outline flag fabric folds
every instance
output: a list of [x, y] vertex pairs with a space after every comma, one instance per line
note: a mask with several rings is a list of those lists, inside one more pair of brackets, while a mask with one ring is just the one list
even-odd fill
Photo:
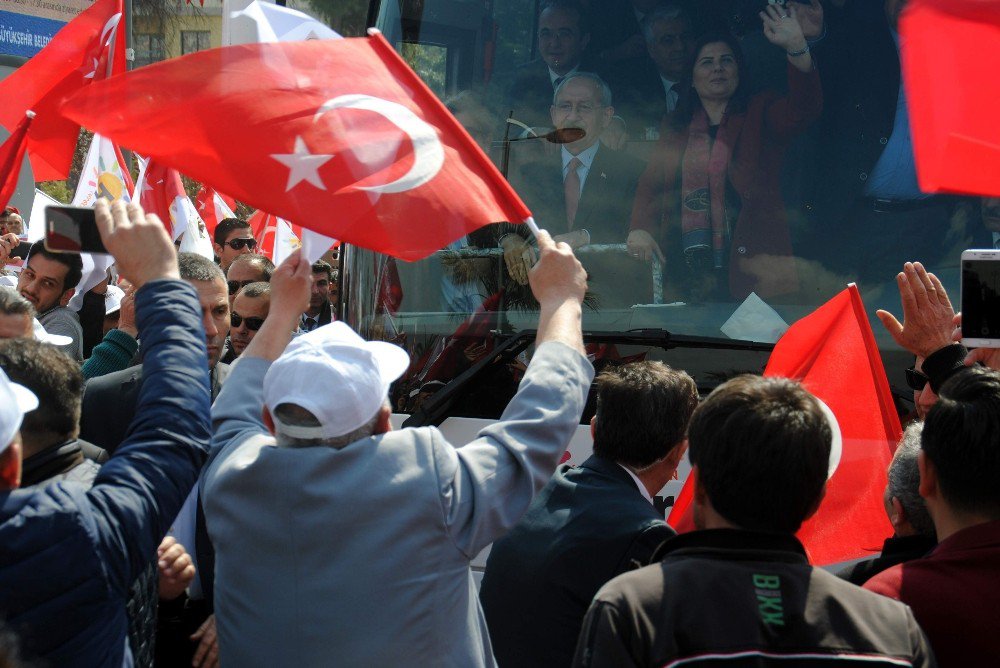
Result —
[[910, 0], [900, 20], [903, 74], [907, 95], [919, 184], [925, 192], [948, 192], [1000, 196], [1000, 127], [995, 118], [996, 101], [1000, 91], [1000, 3], [977, 0]]
[[28, 111], [17, 125], [14, 131], [0, 147], [0, 211], [7, 205], [15, 193], [27, 144], [27, 133], [30, 125], [34, 118], [34, 112]]
[[59, 112], [59, 105], [72, 93], [94, 82], [125, 71], [125, 35], [121, 0], [98, 0], [63, 27], [42, 50], [0, 83], [0, 124], [12, 131], [30, 108], [37, 116], [28, 135], [28, 152], [35, 180], [40, 181], [64, 179], [68, 176], [79, 133], [79, 123], [68, 119]]
[[236, 201], [225, 195], [220, 194], [208, 186], [203, 185], [196, 196], [195, 201], [199, 215], [203, 221], [210, 236], [214, 234], [215, 228], [222, 219], [235, 217]]
[[531, 213], [459, 123], [379, 33], [370, 37], [242, 45], [204, 51], [159, 63], [86, 87], [62, 106], [67, 117], [259, 209], [324, 235], [409, 260], [421, 259], [483, 225], [500, 221], [524, 222]]
[[175, 241], [183, 235], [179, 250], [183, 252], [194, 252], [210, 259], [214, 259], [213, 247], [205, 224], [185, 191], [181, 176], [176, 170], [169, 168], [154, 160], [140, 160], [142, 165], [136, 188], [141, 206], [146, 213], [155, 213], [159, 218]]
[[[835, 417], [842, 437], [841, 451], [831, 455], [832, 474], [828, 481], [826, 494], [817, 513], [803, 525], [798, 534], [814, 564], [827, 565], [876, 554], [892, 530], [884, 510], [882, 497], [886, 482], [886, 470], [893, 451], [901, 436], [901, 429], [877, 347], [856, 286], [851, 285], [811, 314], [794, 323], [776, 344], [763, 375], [797, 379], [830, 409]], [[691, 505], [693, 480], [689, 478], [675, 504], [668, 521], [679, 532], [692, 530]], [[762, 485], [782, 483], [772, 480], [760, 481]]]

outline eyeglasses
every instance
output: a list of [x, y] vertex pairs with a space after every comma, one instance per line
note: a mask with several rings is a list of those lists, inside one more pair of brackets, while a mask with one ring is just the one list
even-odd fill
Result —
[[907, 385], [915, 392], [921, 392], [925, 389], [926, 384], [930, 382], [928, 376], [912, 367], [905, 369]]
[[230, 320], [232, 328], [239, 328], [245, 320], [247, 328], [251, 331], [258, 331], [262, 326], [264, 322], [264, 318], [256, 317], [247, 317], [245, 318], [232, 311]]
[[223, 245], [227, 245], [234, 250], [240, 250], [246, 247], [253, 251], [257, 243], [254, 238], [237, 238], [224, 243]]
[[228, 291], [230, 295], [234, 295], [243, 287], [252, 283], [257, 282], [262, 282], [258, 279], [256, 280], [247, 280], [241, 281], [231, 280], [227, 281]]

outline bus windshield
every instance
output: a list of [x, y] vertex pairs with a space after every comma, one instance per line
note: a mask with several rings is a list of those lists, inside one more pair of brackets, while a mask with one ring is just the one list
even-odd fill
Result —
[[[584, 309], [584, 331], [608, 334], [655, 330], [692, 337], [773, 343], [786, 327], [854, 282], [859, 286], [894, 389], [904, 399], [903, 368], [910, 365], [874, 316], [877, 308], [900, 312], [895, 276], [907, 261], [921, 261], [940, 278], [957, 302], [959, 252], [968, 247], [992, 247], [1000, 227], [1000, 201], [925, 194], [918, 185], [900, 68], [897, 20], [906, 0], [789, 1], [733, 0], [659, 2], [648, 0], [374, 0], [369, 18], [461, 122], [529, 206], [538, 225], [574, 247], [590, 278]], [[496, 222], [448, 245], [423, 261], [407, 263], [353, 248], [344, 253], [344, 318], [368, 337], [397, 341], [408, 349], [414, 364], [393, 394], [397, 411], [412, 412], [429, 396], [520, 330], [534, 327], [538, 313], [526, 277], [536, 253], [526, 225]], [[692, 372], [705, 387], [739, 371], [761, 372], [767, 352], [733, 356], [717, 350], [660, 351], [611, 337], [587, 347], [597, 365], [636, 358], [665, 359]], [[488, 372], [501, 398], [516, 385], [523, 359], [503, 362]], [[468, 414], [492, 411], [480, 396], [465, 409]]]

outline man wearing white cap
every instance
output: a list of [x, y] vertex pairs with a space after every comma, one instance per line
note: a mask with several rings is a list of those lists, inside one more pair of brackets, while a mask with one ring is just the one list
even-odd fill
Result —
[[5, 373], [0, 369], [0, 489], [20, 486], [22, 467], [20, 428], [25, 414], [39, 407], [37, 397], [24, 386], [11, 382]]
[[95, 206], [98, 230], [122, 273], [136, 288], [136, 314], [144, 346], [144, 381], [127, 438], [96, 475], [92, 486], [61, 482], [20, 489], [21, 448], [16, 443], [16, 432], [25, 408], [11, 409], [11, 401], [0, 398], [0, 441], [7, 450], [0, 458], [0, 606], [7, 624], [20, 636], [27, 653], [53, 666], [132, 666], [127, 637], [126, 599], [129, 585], [149, 561], [198, 476], [210, 434], [210, 388], [200, 307], [196, 290], [179, 278], [176, 254], [162, 223], [154, 216], [146, 217], [137, 203], [115, 202], [112, 212], [103, 198]]
[[388, 387], [409, 365], [407, 354], [388, 343], [364, 341], [344, 323], [333, 323], [292, 340], [290, 332], [309, 300], [311, 267], [296, 253], [272, 277], [272, 306], [267, 320], [236, 364], [215, 405], [213, 450], [201, 484], [209, 532], [216, 547], [216, 612], [222, 665], [368, 666], [395, 665], [495, 666], [495, 661], [468, 562], [479, 552], [513, 526], [554, 470], [580, 419], [594, 370], [584, 355], [580, 325], [586, 274], [566, 244], [555, 245], [544, 231], [539, 237], [540, 260], [530, 273], [530, 284], [540, 306], [536, 351], [517, 393], [499, 422], [484, 429], [476, 439], [460, 448], [449, 444], [435, 427], [391, 431]]

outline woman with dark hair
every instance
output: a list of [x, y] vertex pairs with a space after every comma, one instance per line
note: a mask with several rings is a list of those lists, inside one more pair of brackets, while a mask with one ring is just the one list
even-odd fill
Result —
[[787, 52], [789, 91], [783, 97], [769, 90], [750, 97], [745, 92], [745, 67], [739, 44], [728, 34], [707, 34], [697, 41], [677, 108], [665, 121], [660, 142], [638, 186], [627, 244], [631, 254], [646, 260], [656, 256], [666, 265], [665, 280], [674, 283], [675, 295], [687, 299], [741, 300], [753, 290], [762, 295], [786, 294], [798, 288], [780, 185], [781, 166], [788, 142], [821, 115], [822, 101], [821, 83], [796, 15], [794, 2], [785, 6], [771, 5], [760, 14], [768, 41]]

